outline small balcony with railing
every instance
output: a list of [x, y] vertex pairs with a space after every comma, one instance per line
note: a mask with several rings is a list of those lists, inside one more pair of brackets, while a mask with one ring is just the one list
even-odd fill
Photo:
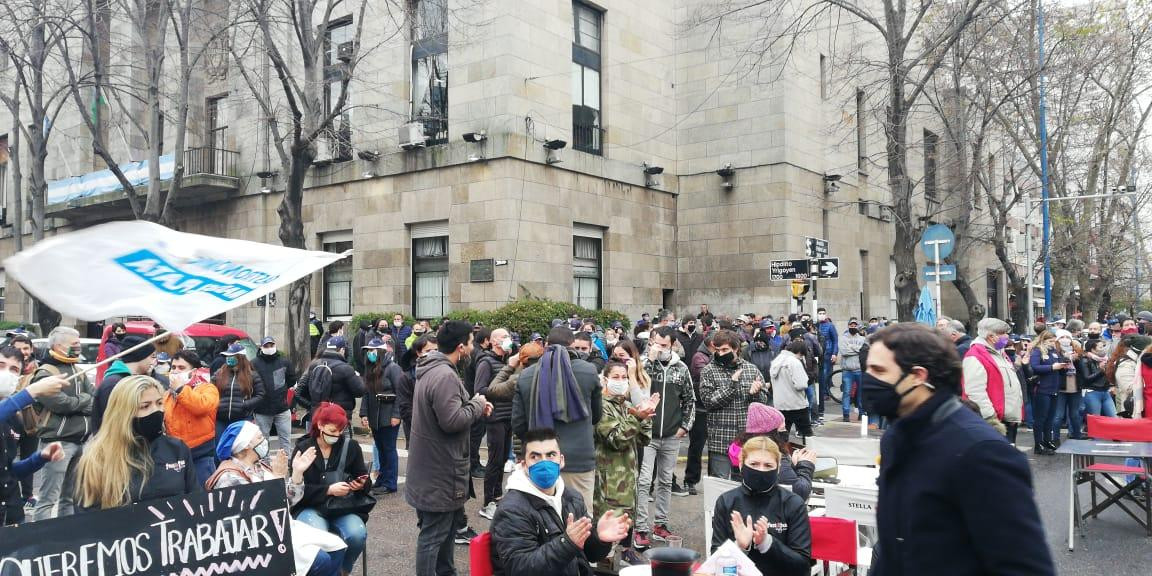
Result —
[[[120, 181], [111, 170], [107, 169], [69, 178], [49, 182], [46, 197], [46, 216], [66, 219], [75, 224], [83, 224], [131, 216], [131, 211], [127, 195]], [[184, 206], [224, 200], [240, 189], [239, 152], [209, 147], [187, 148], [183, 154], [183, 173], [178, 194], [173, 200], [173, 206]], [[120, 164], [119, 169], [135, 189], [142, 205], [145, 201], [151, 172], [149, 160]], [[162, 193], [166, 194], [171, 187], [176, 167], [174, 154], [167, 154], [159, 157], [159, 175]]]
[[604, 149], [604, 129], [596, 125], [578, 122], [574, 122], [573, 127], [573, 149], [579, 151], [596, 155], [603, 155]]

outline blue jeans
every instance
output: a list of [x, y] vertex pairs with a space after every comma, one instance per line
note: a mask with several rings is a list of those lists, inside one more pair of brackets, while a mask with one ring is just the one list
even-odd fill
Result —
[[1023, 424], [1028, 427], [1033, 427], [1033, 415], [1032, 398], [1033, 394], [1027, 390], [1029, 387], [1027, 383], [1024, 384], [1023, 405]]
[[216, 470], [216, 465], [215, 458], [210, 455], [193, 459], [193, 466], [195, 470], [198, 482], [202, 487]]
[[326, 519], [313, 509], [308, 508], [301, 511], [297, 516], [298, 520], [318, 529], [334, 533], [341, 537], [347, 546], [341, 568], [345, 572], [352, 572], [358, 558], [364, 550], [367, 536], [364, 522], [359, 516], [350, 514], [334, 519]]
[[823, 415], [819, 413], [819, 404], [816, 399], [816, 388], [818, 384], [812, 382], [806, 390], [806, 396], [809, 403], [809, 409], [811, 417], [811, 421], [815, 423], [819, 417]]
[[1105, 390], [1091, 390], [1085, 394], [1083, 400], [1086, 414], [1110, 417], [1116, 417], [1115, 403], [1110, 393]]
[[1082, 438], [1082, 420], [1081, 411], [1082, 398], [1079, 392], [1071, 393], [1061, 392], [1057, 394], [1056, 405], [1052, 422], [1053, 438], [1057, 440], [1060, 436], [1060, 427], [1067, 421], [1068, 439], [1077, 439]]
[[1033, 411], [1033, 419], [1034, 449], [1040, 449], [1043, 445], [1052, 443], [1054, 438], [1052, 429], [1056, 405], [1057, 394], [1050, 394], [1036, 393], [1033, 397], [1032, 403]]
[[319, 550], [306, 576], [340, 576], [345, 550], [340, 550], [329, 552], [323, 550]]
[[383, 488], [393, 491], [397, 491], [398, 473], [398, 454], [396, 446], [400, 426], [389, 426], [372, 430], [374, 441], [375, 454], [374, 467], [380, 471], [372, 488]]
[[842, 412], [844, 417], [847, 418], [851, 415], [852, 399], [852, 394], [854, 389], [858, 386], [862, 376], [862, 371], [845, 371], [841, 371], [842, 381]]

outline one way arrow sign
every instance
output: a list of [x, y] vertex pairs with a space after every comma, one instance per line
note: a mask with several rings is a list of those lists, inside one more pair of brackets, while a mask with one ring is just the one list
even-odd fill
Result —
[[839, 260], [836, 256], [829, 258], [812, 259], [810, 263], [810, 277], [818, 279], [835, 279], [839, 278]]

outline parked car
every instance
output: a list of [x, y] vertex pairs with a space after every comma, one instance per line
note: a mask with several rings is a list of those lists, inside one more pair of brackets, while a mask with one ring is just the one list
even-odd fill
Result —
[[[244, 331], [224, 325], [203, 323], [196, 323], [187, 328], [180, 336], [186, 349], [193, 349], [206, 364], [211, 362], [213, 356], [219, 348], [220, 339], [227, 335], [234, 335], [239, 338], [238, 342], [244, 347], [249, 360], [254, 360], [258, 351], [258, 347]], [[129, 321], [124, 323], [127, 333], [131, 335], [139, 335], [147, 338], [155, 334], [153, 321]], [[105, 360], [104, 345], [111, 336], [112, 327], [110, 322], [105, 329], [99, 344], [99, 355], [97, 361]], [[97, 382], [103, 378], [104, 366], [99, 371]]]

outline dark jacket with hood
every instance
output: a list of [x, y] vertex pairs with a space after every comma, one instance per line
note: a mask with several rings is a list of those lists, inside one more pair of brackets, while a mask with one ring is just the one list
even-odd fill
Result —
[[397, 395], [398, 391], [406, 377], [399, 365], [395, 363], [390, 355], [384, 354], [377, 359], [382, 369], [379, 382], [374, 385], [372, 373], [374, 366], [365, 359], [365, 375], [367, 391], [360, 405], [360, 416], [369, 419], [369, 427], [374, 431], [391, 427], [391, 418], [401, 418], [395, 400], [385, 401], [388, 395]]
[[[256, 406], [263, 402], [265, 395], [265, 389], [259, 372], [254, 369], [250, 370], [252, 392], [246, 398], [241, 385], [235, 381], [235, 377], [230, 377], [221, 385], [216, 385], [221, 395], [217, 409], [217, 426], [226, 425], [250, 418]], [[222, 371], [213, 376], [213, 385], [217, 379], [223, 377]]]
[[887, 576], [961, 576], [990, 574], [1042, 576], [1056, 574], [1035, 499], [1028, 459], [974, 411], [966, 409], [955, 396], [940, 390], [912, 413], [895, 420], [881, 441], [881, 460], [877, 514], [879, 541], [872, 574]]
[[102, 421], [111, 393], [120, 380], [132, 375], [131, 370], [127, 364], [120, 360], [115, 360], [105, 373], [102, 381], [96, 390], [91, 419], [92, 436], [99, 431]]
[[[554, 427], [565, 457], [565, 471], [578, 473], [589, 472], [596, 469], [596, 458], [594, 440], [594, 428], [602, 416], [602, 391], [599, 379], [599, 373], [591, 363], [581, 360], [569, 351], [569, 356], [573, 373], [583, 399], [589, 409], [589, 417], [572, 422], [556, 421]], [[539, 361], [522, 371], [517, 383], [517, 388], [513, 402], [512, 425], [513, 432], [518, 436], [522, 436], [529, 428], [530, 415], [535, 408], [531, 403], [536, 375], [541, 365]]]
[[[294, 515], [305, 509], [317, 509], [323, 507], [326, 501], [329, 484], [326, 478], [326, 471], [337, 471], [344, 444], [349, 441], [347, 435], [343, 434], [331, 450], [329, 458], [325, 459], [320, 450], [317, 439], [307, 435], [298, 440], [290, 461], [298, 454], [310, 448], [316, 448], [316, 457], [313, 463], [303, 474], [304, 484], [304, 492], [301, 500], [291, 507]], [[341, 481], [350, 481], [369, 474], [360, 446], [354, 443], [349, 446], [343, 468]], [[357, 514], [365, 523], [368, 519], [368, 514]], [[369, 491], [372, 483], [366, 482], [364, 492]]]
[[335, 351], [325, 351], [316, 359], [312, 361], [299, 383], [303, 388], [307, 390], [310, 379], [316, 376], [319, 370], [323, 370], [319, 365], [326, 365], [331, 371], [330, 392], [328, 398], [309, 398], [314, 407], [325, 401], [334, 403], [344, 408], [347, 414], [351, 414], [355, 407], [356, 400], [364, 396], [366, 389], [362, 379], [351, 365], [347, 363], [342, 355]]
[[651, 380], [650, 394], [659, 393], [661, 400], [653, 419], [652, 438], [659, 439], [673, 437], [679, 429], [691, 430], [694, 422], [696, 400], [691, 376], [688, 368], [673, 351], [669, 362], [653, 361], [647, 357], [643, 358], [644, 369]]
[[716, 500], [710, 549], [713, 553], [728, 540], [735, 540], [731, 524], [731, 513], [736, 510], [745, 518], [751, 516], [754, 522], [761, 517], [767, 518], [770, 527], [768, 533], [773, 539], [766, 552], [762, 552], [754, 545], [746, 554], [764, 576], [807, 576], [811, 571], [811, 555], [812, 539], [807, 507], [800, 496], [776, 486], [766, 493], [754, 494], [744, 485], [723, 494]]
[[1101, 391], [1106, 391], [1112, 386], [1108, 380], [1104, 368], [1101, 363], [1085, 353], [1075, 360], [1076, 374], [1078, 389], [1082, 390]]
[[676, 339], [680, 344], [684, 351], [683, 359], [690, 361], [694, 356], [701, 346], [703, 342], [703, 336], [704, 330], [698, 326], [696, 330], [691, 333], [679, 329], [675, 333]]
[[[491, 351], [486, 350], [474, 358], [475, 364], [475, 385], [476, 393], [487, 396], [489, 387], [506, 364]], [[498, 400], [494, 398], [486, 398], [494, 406], [492, 414], [488, 418], [488, 422], [510, 422], [512, 413], [512, 399]]]
[[264, 396], [262, 401], [254, 407], [254, 413], [264, 415], [274, 415], [279, 414], [289, 409], [287, 397], [289, 389], [295, 384], [295, 378], [291, 363], [284, 357], [278, 354], [269, 356], [261, 351], [251, 363], [254, 370], [258, 373], [264, 389]]
[[972, 345], [973, 340], [971, 336], [967, 334], [963, 334], [960, 338], [955, 341], [955, 346], [959, 356], [963, 359]]
[[491, 558], [495, 576], [537, 575], [558, 576], [591, 576], [593, 571], [589, 563], [601, 560], [611, 552], [613, 544], [601, 542], [597, 536], [596, 525], [597, 519], [593, 518], [593, 529], [581, 549], [567, 537], [566, 528], [569, 513], [575, 518], [590, 517], [589, 512], [579, 492], [575, 490], [565, 490], [560, 496], [560, 513], [547, 501], [535, 494], [524, 472], [518, 468], [509, 478], [508, 491], [499, 503], [491, 524]]
[[469, 456], [470, 431], [473, 424], [483, 417], [484, 404], [479, 398], [468, 394], [454, 364], [446, 355], [438, 351], [434, 351], [420, 360], [416, 370], [417, 378], [414, 397], [405, 494], [406, 501], [419, 511], [448, 512], [460, 509], [465, 503], [470, 493]]
[[25, 460], [16, 460], [19, 452], [18, 441], [13, 430], [22, 430], [18, 415], [21, 410], [33, 404], [33, 398], [27, 390], [22, 390], [5, 399], [0, 402], [0, 526], [12, 525], [22, 522], [24, 518], [24, 502], [19, 481], [32, 475], [47, 463], [38, 450]]

